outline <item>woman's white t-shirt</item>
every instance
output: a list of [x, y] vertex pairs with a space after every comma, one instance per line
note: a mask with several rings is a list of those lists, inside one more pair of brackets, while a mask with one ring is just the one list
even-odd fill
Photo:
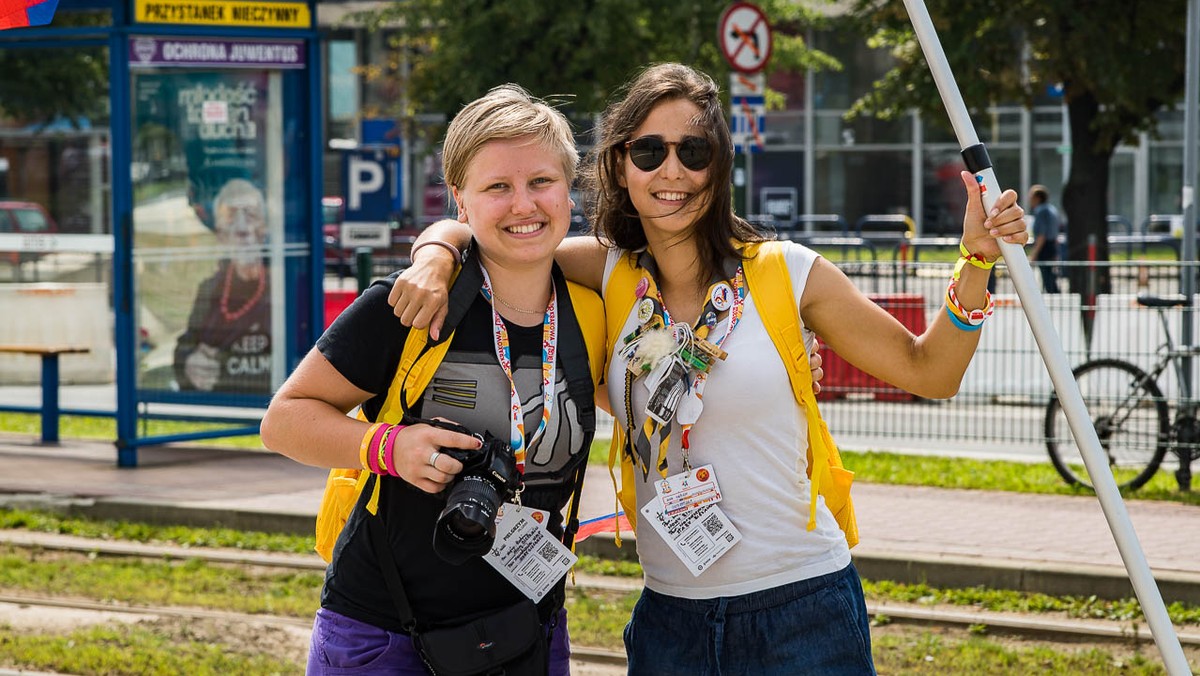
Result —
[[[850, 553], [844, 535], [820, 498], [815, 531], [806, 530], [810, 500], [810, 483], [806, 475], [807, 422], [803, 411], [795, 400], [786, 367], [764, 327], [752, 297], [748, 295], [741, 318], [732, 334], [721, 345], [729, 356], [713, 366], [703, 396], [703, 412], [689, 433], [691, 467], [711, 464], [724, 498], [718, 504], [742, 535], [742, 540], [698, 576], [693, 576], [654, 529], [647, 527], [638, 529], [637, 546], [647, 587], [663, 594], [695, 599], [747, 594], [838, 571], [850, 564]], [[800, 300], [817, 253], [796, 243], [783, 243], [795, 299]], [[625, 427], [625, 360], [614, 354], [607, 374], [609, 394], [618, 423]], [[668, 452], [668, 477], [683, 470], [679, 426], [674, 424]], [[653, 468], [645, 481], [636, 470], [638, 510], [657, 495], [653, 482], [661, 478]], [[636, 430], [643, 424], [648, 391], [640, 378], [631, 387]], [[605, 285], [623, 251], [610, 251], [605, 270]], [[636, 326], [636, 309], [626, 321], [620, 335], [625, 336]], [[726, 332], [727, 319], [720, 322], [709, 335], [712, 341]]]

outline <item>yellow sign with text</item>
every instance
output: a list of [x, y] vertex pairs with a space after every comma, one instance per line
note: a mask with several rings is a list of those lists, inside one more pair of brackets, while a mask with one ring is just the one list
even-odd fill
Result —
[[311, 28], [311, 17], [308, 5], [303, 2], [252, 1], [238, 0], [135, 0], [135, 20], [142, 23], [208, 25], [250, 27], [293, 28]]

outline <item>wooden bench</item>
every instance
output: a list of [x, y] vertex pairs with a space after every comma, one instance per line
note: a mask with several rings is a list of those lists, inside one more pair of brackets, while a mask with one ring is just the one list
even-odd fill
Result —
[[26, 354], [41, 357], [42, 362], [41, 379], [42, 398], [41, 419], [42, 443], [59, 443], [59, 356], [63, 354], [78, 354], [90, 352], [90, 348], [81, 346], [52, 346], [0, 344], [0, 353]]

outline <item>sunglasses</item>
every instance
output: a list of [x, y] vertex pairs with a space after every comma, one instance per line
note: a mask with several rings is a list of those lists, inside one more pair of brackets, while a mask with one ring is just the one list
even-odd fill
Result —
[[685, 136], [681, 141], [673, 142], [664, 141], [660, 136], [644, 136], [624, 143], [632, 162], [640, 170], [647, 172], [656, 170], [666, 161], [669, 147], [674, 146], [677, 158], [683, 166], [692, 171], [704, 170], [712, 161], [712, 147], [707, 138], [695, 136]]

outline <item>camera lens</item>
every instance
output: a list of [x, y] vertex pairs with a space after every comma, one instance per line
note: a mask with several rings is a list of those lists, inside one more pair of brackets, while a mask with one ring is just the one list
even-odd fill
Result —
[[434, 551], [445, 560], [453, 564], [461, 564], [473, 556], [482, 555], [490, 549], [495, 537], [495, 517], [502, 498], [493, 484], [480, 476], [465, 476], [452, 487], [447, 499], [447, 505], [438, 518], [435, 528], [433, 540]]

